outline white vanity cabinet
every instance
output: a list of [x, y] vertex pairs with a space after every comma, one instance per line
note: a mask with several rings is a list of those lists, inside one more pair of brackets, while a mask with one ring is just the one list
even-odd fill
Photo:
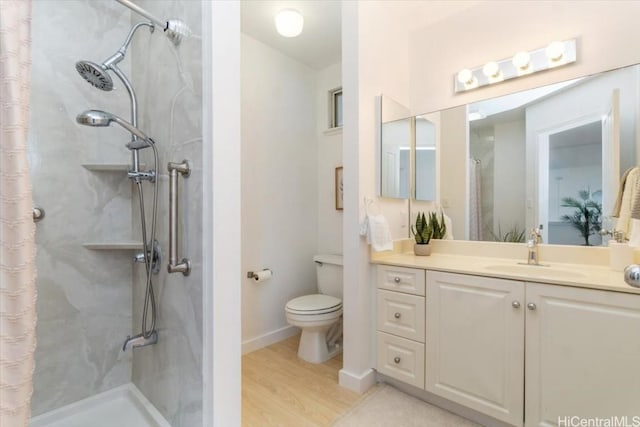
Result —
[[425, 336], [425, 270], [388, 266], [378, 266], [377, 276], [378, 280], [377, 303], [377, 370], [381, 373], [405, 382], [419, 388], [424, 388], [425, 348], [424, 340]]
[[429, 271], [427, 275], [426, 300], [426, 390], [510, 424], [529, 427], [567, 425], [572, 417], [605, 419], [626, 416], [629, 421], [640, 415], [640, 296], [622, 293]]
[[[558, 425], [559, 420], [567, 420], [571, 417], [608, 419], [614, 416], [620, 417], [627, 416], [628, 425], [640, 423], [640, 295], [531, 283], [526, 284], [526, 353], [525, 426], [543, 426]], [[570, 425], [566, 422], [559, 425]]]
[[523, 417], [524, 385], [525, 309], [525, 287], [523, 282], [466, 275], [427, 271], [426, 306], [426, 390], [430, 392], [513, 425], [521, 425]]

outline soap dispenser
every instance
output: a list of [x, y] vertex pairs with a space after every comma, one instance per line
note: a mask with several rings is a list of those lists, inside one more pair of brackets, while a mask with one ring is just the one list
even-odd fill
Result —
[[609, 240], [610, 268], [615, 271], [624, 271], [625, 267], [634, 263], [634, 255], [633, 248], [626, 241], [624, 232], [620, 231], [613, 231], [613, 239]]

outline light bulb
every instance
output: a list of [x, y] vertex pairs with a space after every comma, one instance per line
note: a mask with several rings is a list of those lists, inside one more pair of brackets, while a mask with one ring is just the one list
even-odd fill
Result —
[[304, 23], [304, 19], [301, 13], [293, 9], [283, 9], [275, 15], [275, 22], [276, 28], [279, 34], [285, 37], [295, 37], [302, 33]]
[[564, 53], [564, 43], [560, 41], [554, 41], [548, 45], [545, 52], [547, 57], [550, 61], [557, 62], [563, 57]]
[[530, 54], [525, 51], [521, 51], [517, 53], [513, 57], [512, 61], [517, 70], [525, 70], [529, 67], [530, 63]]
[[468, 69], [463, 69], [458, 73], [457, 78], [460, 83], [465, 84], [471, 84], [473, 81], [474, 77], [472, 72]]
[[483, 74], [489, 78], [495, 78], [499, 77], [500, 71], [499, 65], [496, 61], [491, 61], [484, 65], [483, 70]]

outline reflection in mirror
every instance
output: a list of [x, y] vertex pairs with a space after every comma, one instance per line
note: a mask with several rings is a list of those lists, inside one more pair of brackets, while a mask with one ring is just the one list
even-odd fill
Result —
[[415, 116], [415, 192], [414, 197], [416, 200], [429, 201], [436, 201], [436, 128], [434, 123], [427, 119], [427, 115]]
[[[470, 196], [467, 201], [468, 238], [474, 240], [525, 241], [530, 229], [542, 223], [544, 243], [587, 245], [597, 245], [602, 242], [598, 232], [603, 219], [611, 214], [621, 173], [636, 164], [638, 93], [640, 86], [640, 73], [638, 65], [468, 105], [469, 183]], [[594, 220], [590, 227], [583, 227], [584, 217], [579, 214], [588, 208]]]
[[408, 109], [387, 96], [383, 95], [380, 98], [380, 193], [381, 197], [408, 199], [410, 192], [410, 172], [411, 150], [413, 131], [413, 119], [409, 115]]

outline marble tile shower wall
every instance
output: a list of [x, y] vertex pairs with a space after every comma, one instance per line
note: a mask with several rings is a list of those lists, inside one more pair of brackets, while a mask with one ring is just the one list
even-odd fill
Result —
[[[38, 315], [36, 362], [32, 408], [34, 416], [130, 381], [132, 357], [119, 350], [131, 328], [132, 270], [129, 252], [87, 250], [81, 245], [85, 242], [131, 237], [131, 188], [125, 177], [113, 173], [91, 172], [82, 167], [82, 163], [127, 163], [129, 154], [123, 144], [128, 140], [126, 133], [114, 128], [94, 129], [77, 125], [74, 117], [86, 108], [101, 108], [126, 117], [129, 113], [128, 99], [125, 91], [103, 92], [91, 87], [75, 72], [74, 63], [81, 59], [99, 62], [115, 52], [123, 41], [130, 26], [130, 12], [112, 1], [36, 0], [33, 4], [32, 44], [33, 61], [31, 102], [30, 156], [35, 203], [46, 210], [46, 218], [37, 225]], [[130, 72], [129, 61], [124, 61], [123, 70]]]
[[[194, 33], [194, 37], [187, 38], [176, 48], [158, 33], [137, 38], [133, 45], [133, 80], [139, 95], [140, 127], [156, 141], [159, 153], [159, 210], [157, 236], [163, 252], [163, 263], [160, 274], [153, 277], [158, 307], [157, 327], [160, 341], [155, 345], [134, 350], [132, 376], [135, 384], [174, 427], [193, 427], [202, 425], [202, 239], [201, 235], [202, 187], [202, 155], [201, 24], [201, 2], [188, 0], [176, 1], [145, 0], [137, 3], [158, 17], [178, 18], [184, 20]], [[168, 274], [166, 270], [168, 251], [168, 186], [167, 161], [179, 162], [188, 159], [192, 170], [190, 178], [179, 178], [179, 256], [191, 258], [193, 272], [187, 278], [178, 273]], [[144, 270], [142, 266], [134, 266], [133, 330], [139, 331], [144, 298]], [[151, 153], [146, 151], [143, 155], [147, 164], [151, 164]], [[133, 227], [139, 229], [139, 221], [134, 214]], [[151, 197], [145, 197], [145, 201], [150, 208]], [[134, 194], [133, 208], [139, 203]]]

